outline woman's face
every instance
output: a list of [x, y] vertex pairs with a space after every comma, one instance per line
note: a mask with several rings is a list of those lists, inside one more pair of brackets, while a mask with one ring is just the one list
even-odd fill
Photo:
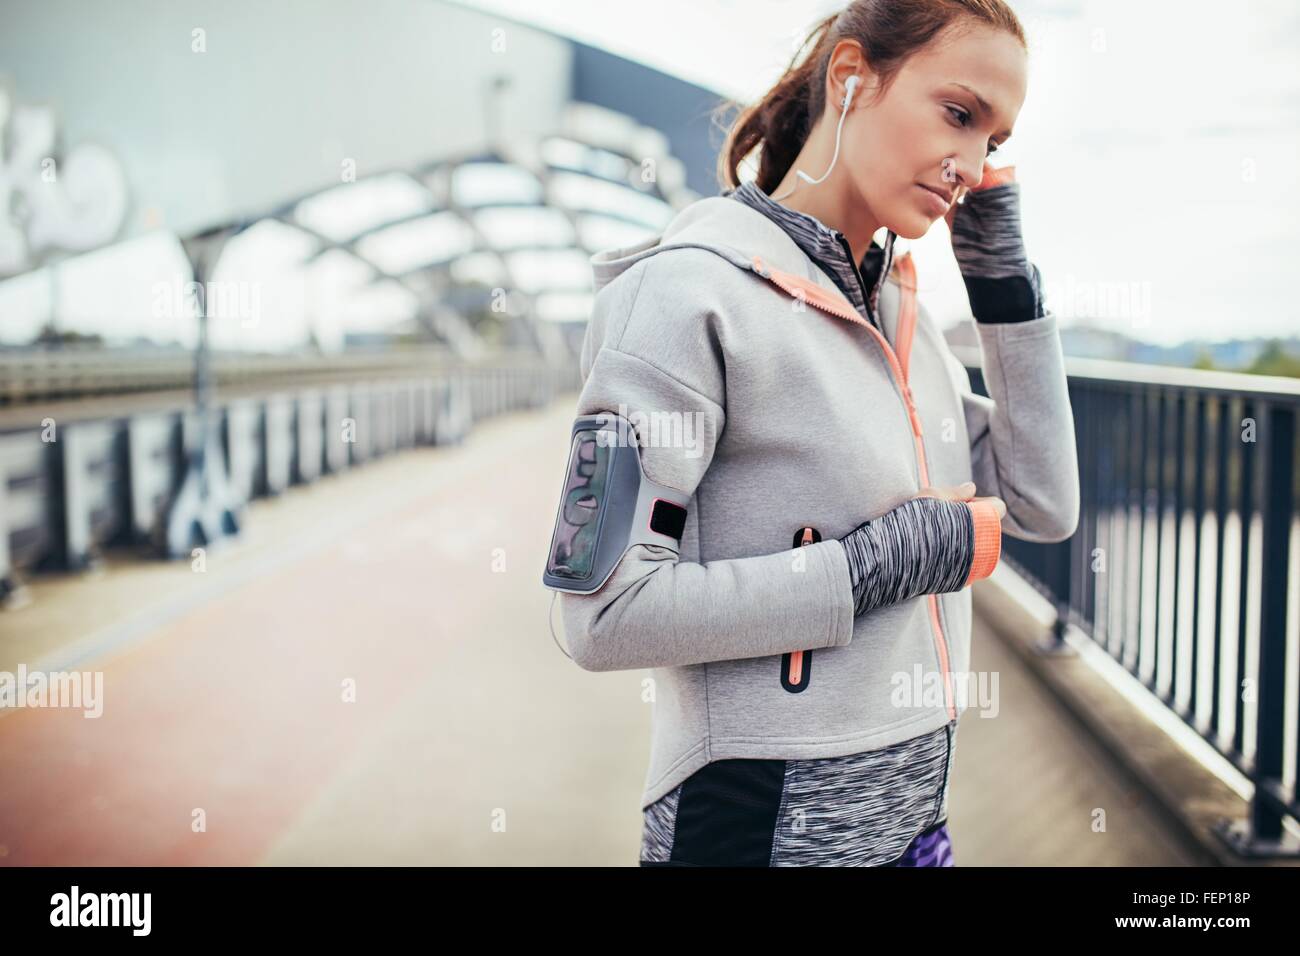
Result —
[[[873, 219], [907, 239], [920, 238], [951, 207], [934, 194], [935, 190], [955, 200], [963, 188], [978, 184], [991, 149], [1007, 140], [1026, 94], [1027, 56], [1019, 41], [1005, 31], [968, 23], [946, 31], [904, 63], [884, 97], [872, 102], [876, 78], [868, 73], [860, 85], [844, 129], [842, 143], [852, 189], [873, 213]], [[837, 52], [830, 69], [843, 90], [843, 80], [854, 70], [848, 57], [840, 60]], [[836, 96], [833, 121], [838, 122], [839, 110]]]

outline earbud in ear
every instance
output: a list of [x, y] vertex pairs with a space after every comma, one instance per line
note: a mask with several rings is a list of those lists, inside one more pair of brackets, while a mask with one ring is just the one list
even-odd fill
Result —
[[860, 80], [859, 76], [855, 74], [848, 77], [846, 81], [846, 93], [842, 101], [842, 108], [847, 109], [850, 103], [856, 87]]

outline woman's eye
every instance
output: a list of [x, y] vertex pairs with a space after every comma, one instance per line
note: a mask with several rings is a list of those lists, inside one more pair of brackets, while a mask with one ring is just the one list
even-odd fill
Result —
[[[964, 128], [971, 119], [971, 114], [964, 110], [954, 107], [949, 106], [945, 107], [952, 116], [956, 118], [958, 125]], [[986, 156], [991, 155], [998, 149], [998, 145], [991, 144], [987, 151]]]
[[958, 125], [959, 125], [964, 127], [970, 118], [970, 114], [963, 110], [952, 107], [946, 107], [951, 115], [957, 118]]

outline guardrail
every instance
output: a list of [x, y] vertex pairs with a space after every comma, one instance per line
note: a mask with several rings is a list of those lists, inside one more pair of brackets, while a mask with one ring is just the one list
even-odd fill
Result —
[[[1255, 790], [1247, 825], [1222, 825], [1218, 836], [1244, 856], [1293, 855], [1295, 842], [1284, 834], [1283, 819], [1300, 817], [1295, 768], [1300, 764], [1300, 648], [1300, 467], [1295, 436], [1300, 403], [1300, 380], [1079, 359], [1066, 360], [1082, 483], [1079, 530], [1065, 542], [1044, 545], [1004, 538], [1004, 554], [1058, 607], [1057, 640], [1068, 622], [1078, 627], [1146, 686], [1149, 691], [1252, 780]], [[955, 349], [969, 369], [974, 390], [986, 395], [977, 353]]]
[[[556, 393], [580, 388], [578, 365], [552, 366], [532, 353], [499, 353], [479, 361], [452, 360], [443, 353], [417, 350], [407, 353], [356, 355], [316, 363], [273, 359], [232, 362], [225, 367], [226, 383], [241, 385], [216, 394], [210, 420], [217, 432], [229, 482], [240, 502], [277, 493], [406, 447], [459, 443], [477, 421], [508, 411], [547, 404]], [[192, 395], [175, 391], [144, 407], [126, 400], [119, 388], [82, 382], [76, 392], [81, 401], [54, 404], [55, 391], [44, 392], [49, 401], [6, 409], [0, 419], [0, 598], [13, 592], [26, 572], [85, 569], [107, 547], [127, 544], [162, 553], [167, 514], [178, 493], [200, 436]], [[165, 373], [156, 366], [153, 382], [162, 381]]]
[[[0, 350], [0, 408], [34, 402], [188, 388], [193, 387], [195, 360], [192, 350], [128, 349], [74, 346], [45, 349]], [[218, 387], [236, 387], [269, 383], [334, 380], [371, 374], [387, 374], [400, 369], [422, 371], [474, 366], [474, 362], [456, 356], [447, 348], [432, 346], [416, 346], [399, 349], [355, 349], [335, 354], [276, 355], [213, 351], [211, 368]], [[485, 361], [499, 365], [499, 355]]]

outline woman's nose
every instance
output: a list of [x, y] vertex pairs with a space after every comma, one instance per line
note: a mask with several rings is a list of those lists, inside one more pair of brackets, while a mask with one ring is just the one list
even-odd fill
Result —
[[982, 156], [973, 160], [957, 156], [945, 160], [945, 179], [953, 183], [957, 188], [957, 194], [975, 187], [982, 179], [984, 173]]

